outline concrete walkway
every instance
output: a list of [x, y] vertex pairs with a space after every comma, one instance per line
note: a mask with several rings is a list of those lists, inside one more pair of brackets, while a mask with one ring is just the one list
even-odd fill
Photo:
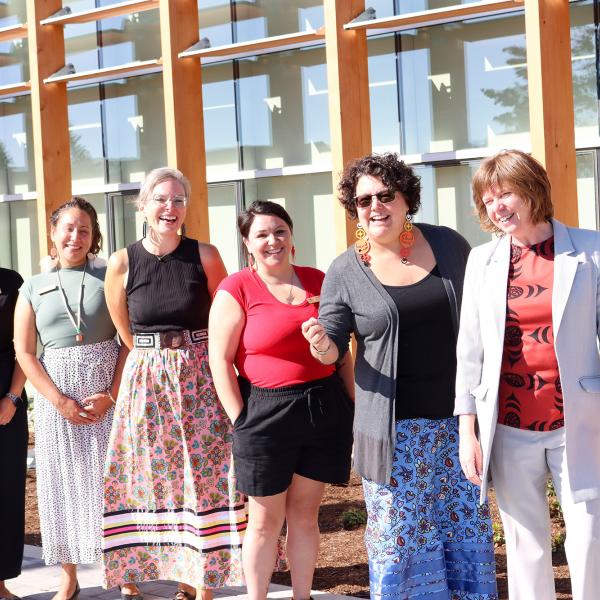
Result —
[[[22, 574], [18, 578], [7, 581], [7, 586], [14, 593], [30, 600], [50, 600], [58, 588], [61, 568], [57, 565], [47, 567], [41, 558], [41, 548], [33, 546], [25, 546], [25, 555]], [[106, 591], [100, 585], [101, 577], [99, 565], [85, 565], [78, 568], [78, 579], [81, 589], [80, 599], [108, 600], [119, 600], [120, 596], [118, 589]], [[176, 584], [172, 582], [155, 581], [139, 585], [144, 594], [144, 600], [170, 600], [176, 594]], [[214, 591], [215, 599], [223, 600], [227, 599], [246, 600], [245, 588], [239, 587], [228, 587]], [[268, 597], [272, 599], [290, 599], [292, 595], [291, 588], [285, 586], [271, 584]], [[344, 600], [349, 597], [316, 591], [311, 594], [321, 600]]]

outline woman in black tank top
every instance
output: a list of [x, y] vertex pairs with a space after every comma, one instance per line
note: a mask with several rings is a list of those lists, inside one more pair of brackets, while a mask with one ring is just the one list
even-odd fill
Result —
[[106, 466], [103, 535], [105, 587], [120, 586], [125, 600], [140, 600], [136, 582], [160, 579], [179, 581], [177, 600], [193, 600], [197, 588], [202, 590], [202, 600], [210, 600], [213, 588], [241, 584], [241, 538], [246, 526], [245, 500], [236, 491], [230, 468], [231, 426], [216, 396], [208, 364], [207, 325], [212, 294], [227, 273], [216, 247], [184, 237], [184, 222], [190, 192], [188, 180], [176, 169], [163, 168], [152, 171], [143, 183], [137, 203], [144, 216], [144, 238], [110, 257], [105, 286], [108, 307], [121, 339], [131, 350], [124, 368]]

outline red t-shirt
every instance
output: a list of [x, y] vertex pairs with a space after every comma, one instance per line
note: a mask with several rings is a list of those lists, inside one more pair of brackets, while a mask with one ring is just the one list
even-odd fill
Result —
[[499, 389], [499, 423], [518, 428], [539, 431], [549, 431], [562, 427], [564, 423], [562, 391], [554, 345], [552, 318], [552, 301], [554, 262], [554, 237], [540, 243], [524, 247], [511, 244], [511, 261], [508, 278], [505, 338]]
[[248, 267], [224, 279], [217, 290], [225, 290], [239, 303], [245, 313], [246, 321], [241, 335], [235, 360], [235, 365], [239, 373], [256, 386], [270, 388], [288, 386], [315, 380], [331, 375], [336, 368], [332, 365], [323, 365], [312, 357], [308, 343], [301, 333], [301, 324], [309, 318], [318, 316], [318, 302], [308, 302], [307, 300], [319, 296], [324, 276], [322, 272], [314, 268], [294, 266], [295, 272], [306, 293], [306, 301], [298, 305], [289, 305], [278, 300], [273, 296], [256, 272]]

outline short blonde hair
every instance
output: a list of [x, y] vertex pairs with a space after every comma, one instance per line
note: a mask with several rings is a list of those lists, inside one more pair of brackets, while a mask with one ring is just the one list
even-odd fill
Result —
[[473, 177], [472, 184], [473, 197], [481, 227], [484, 231], [493, 232], [501, 231], [489, 220], [483, 200], [485, 193], [494, 188], [504, 189], [519, 194], [527, 203], [531, 212], [531, 220], [535, 224], [550, 220], [554, 213], [551, 197], [551, 185], [544, 167], [535, 159], [529, 155], [519, 150], [503, 150], [493, 156], [483, 160]]
[[191, 192], [191, 188], [189, 180], [177, 169], [169, 167], [161, 167], [153, 170], [147, 175], [142, 184], [136, 203], [139, 209], [143, 208], [151, 196], [156, 186], [165, 181], [172, 180], [176, 181], [183, 187], [186, 199], [189, 200]]

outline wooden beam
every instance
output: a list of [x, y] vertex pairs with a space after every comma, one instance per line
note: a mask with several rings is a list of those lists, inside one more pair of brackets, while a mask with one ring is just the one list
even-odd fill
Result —
[[193, 56], [204, 57], [223, 57], [236, 56], [242, 53], [249, 53], [253, 54], [262, 53], [266, 50], [277, 51], [289, 46], [322, 40], [325, 35], [324, 27], [319, 29], [276, 36], [255, 40], [199, 49], [187, 50], [179, 54], [180, 58]]
[[44, 84], [59, 83], [66, 83], [74, 81], [80, 81], [92, 79], [97, 80], [108, 80], [138, 74], [140, 75], [149, 70], [153, 70], [157, 67], [161, 66], [161, 59], [152, 59], [145, 61], [138, 61], [121, 65], [72, 73], [63, 75], [53, 75], [44, 79]]
[[206, 162], [203, 117], [201, 67], [200, 61], [190, 58], [179, 59], [178, 55], [197, 41], [199, 28], [197, 0], [160, 0], [160, 22], [163, 76], [167, 161], [169, 166], [175, 167], [185, 174], [191, 183], [192, 193], [186, 216], [186, 229], [189, 236], [205, 241], [209, 241], [208, 204], [208, 191], [206, 177]]
[[62, 5], [62, 0], [26, 0], [29, 47], [29, 66], [30, 70], [33, 144], [35, 151], [35, 174], [37, 197], [37, 209], [40, 255], [45, 257], [50, 247], [48, 220], [53, 210], [71, 197], [70, 139], [69, 135], [66, 85], [44, 85], [43, 80], [59, 69], [64, 63], [65, 50], [63, 30], [62, 26], [42, 26], [40, 21], [60, 9]]
[[571, 56], [569, 2], [565, 0], [526, 0], [525, 7], [530, 126], [533, 156], [546, 167], [552, 187], [552, 193], [556, 217], [570, 226], [578, 226], [575, 140]]
[[344, 30], [344, 24], [363, 11], [365, 4], [364, 0], [324, 0], [326, 39], [326, 50], [332, 162], [333, 200], [335, 204], [336, 253], [343, 252], [354, 239], [355, 222], [348, 220], [344, 210], [337, 200], [337, 186], [342, 171], [349, 161], [371, 152], [370, 103], [368, 81], [368, 56], [365, 30]]
[[30, 91], [30, 82], [19, 82], [19, 83], [0, 86], [0, 97], [15, 95], [20, 93]]
[[158, 0], [131, 0], [112, 4], [79, 12], [65, 14], [57, 16], [50, 16], [42, 20], [41, 25], [55, 25], [59, 24], [64, 25], [78, 23], [85, 23], [117, 16], [122, 16], [154, 9], [158, 8]]
[[[470, 2], [466, 4], [404, 14], [354, 22], [350, 21], [344, 25], [344, 29], [360, 29], [373, 30], [378, 29], [399, 30], [432, 25], [440, 23], [458, 21], [483, 15], [487, 16], [501, 12], [519, 10], [523, 9], [523, 0], [486, 0], [478, 2]], [[355, 13], [354, 17], [361, 13]]]
[[26, 24], [19, 23], [19, 24], [12, 25], [5, 27], [0, 28], [0, 42], [10, 41], [16, 39], [26, 38], [27, 36], [28, 29]]

